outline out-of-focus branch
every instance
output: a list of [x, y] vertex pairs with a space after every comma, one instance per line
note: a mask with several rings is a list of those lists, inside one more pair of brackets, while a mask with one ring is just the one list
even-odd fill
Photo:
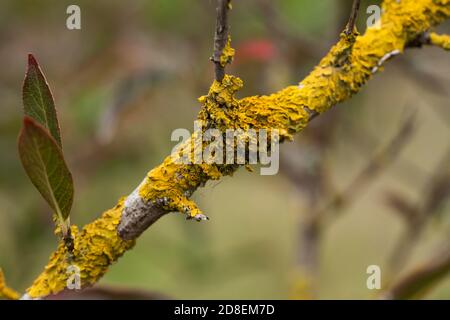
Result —
[[55, 295], [47, 297], [48, 300], [166, 300], [173, 298], [156, 291], [149, 291], [135, 288], [119, 287], [107, 285], [95, 285], [95, 286], [81, 290], [65, 290]]
[[[407, 60], [403, 59], [401, 62], [402, 70], [406, 73], [413, 76], [413, 79], [418, 82], [421, 86], [425, 87], [442, 96], [447, 97], [449, 93], [446, 87], [442, 82], [445, 82], [429, 72], [422, 70], [412, 63]], [[405, 47], [414, 48], [420, 48], [425, 45], [431, 45], [438, 46], [446, 50], [450, 50], [450, 35], [441, 35], [431, 32], [426, 31], [420, 34], [407, 43]]]
[[356, 20], [360, 5], [360, 0], [353, 0], [353, 2], [350, 16], [347, 24], [345, 28], [344, 33], [348, 36], [352, 34], [354, 32]]
[[[333, 210], [333, 217], [337, 214], [336, 209], [340, 210], [351, 205], [358, 197], [397, 157], [410, 140], [413, 132], [414, 114], [412, 113], [404, 119], [399, 130], [387, 145], [382, 148], [376, 155], [369, 159], [368, 163], [344, 192], [340, 193], [328, 194], [329, 189], [326, 183], [326, 169], [322, 162], [311, 168], [311, 162], [304, 171], [298, 172], [294, 166], [293, 161], [284, 161], [282, 168], [286, 171], [286, 175], [297, 186], [307, 191], [308, 199], [308, 207], [299, 227], [299, 238], [298, 263], [295, 275], [292, 297], [301, 299], [314, 297], [314, 280], [318, 267], [318, 252], [319, 242], [323, 232], [325, 219]], [[328, 198], [332, 199], [328, 206], [323, 207], [320, 200]], [[307, 150], [308, 154], [314, 153], [314, 150]], [[315, 157], [320, 159], [320, 154]]]
[[440, 47], [445, 50], [450, 50], [450, 35], [440, 35], [436, 33], [430, 33], [429, 40], [430, 38], [430, 44], [436, 46]]
[[119, 82], [117, 86], [114, 90], [113, 96], [110, 102], [106, 105], [99, 118], [95, 138], [91, 143], [96, 143], [102, 146], [110, 144], [118, 130], [120, 119], [125, 113], [130, 111], [130, 106], [132, 106], [134, 101], [142, 95], [146, 88], [155, 87], [165, 80], [170, 78], [171, 74], [168, 70], [162, 70], [150, 69], [133, 73], [126, 78]]
[[20, 298], [20, 294], [14, 290], [7, 286], [5, 279], [4, 274], [1, 268], [0, 269], [0, 298], [4, 297], [3, 298], [11, 300], [16, 300]]
[[436, 94], [440, 95], [444, 98], [448, 98], [450, 95], [450, 93], [444, 79], [442, 79], [434, 74], [428, 71], [422, 69], [417, 66], [414, 62], [404, 59], [402, 59], [399, 64], [402, 68], [402, 71], [405, 72], [408, 78], [413, 78], [417, 83], [420, 87], [424, 87], [429, 90]]
[[424, 45], [431, 45], [435, 46], [440, 47], [445, 50], [450, 50], [450, 35], [443, 34], [443, 35], [438, 34], [434, 32], [424, 32], [413, 39], [406, 45], [409, 47], [420, 47]]
[[437, 213], [444, 203], [450, 196], [450, 148], [444, 156], [436, 168], [423, 193], [423, 198], [419, 200], [417, 204], [412, 204], [400, 196], [390, 192], [388, 199], [390, 206], [394, 208], [397, 213], [401, 214], [406, 226], [406, 231], [398, 242], [389, 259], [390, 273], [397, 273], [405, 264], [421, 235], [431, 218], [435, 217]]

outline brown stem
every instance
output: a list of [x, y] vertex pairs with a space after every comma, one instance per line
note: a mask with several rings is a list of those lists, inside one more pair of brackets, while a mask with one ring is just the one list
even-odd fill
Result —
[[354, 0], [353, 3], [349, 20], [346, 27], [344, 31], [347, 36], [351, 35], [353, 31], [355, 26], [356, 20], [360, 5], [360, 0]]
[[225, 48], [228, 38], [228, 33], [229, 29], [228, 22], [228, 11], [230, 7], [230, 0], [218, 0], [217, 10], [216, 27], [214, 39], [214, 53], [212, 59], [215, 65], [215, 80], [221, 82], [225, 75], [225, 67], [221, 63], [220, 59], [224, 48]]
[[424, 265], [412, 271], [395, 283], [386, 291], [381, 296], [382, 299], [390, 299], [394, 300], [405, 299], [415, 299], [420, 298], [422, 294], [426, 292], [447, 275], [450, 273], [450, 251], [447, 245], [445, 249], [434, 256]]

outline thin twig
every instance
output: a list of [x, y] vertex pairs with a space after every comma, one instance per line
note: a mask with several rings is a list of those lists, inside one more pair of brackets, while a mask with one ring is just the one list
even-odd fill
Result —
[[228, 38], [229, 27], [228, 24], [228, 11], [230, 7], [230, 0], [217, 0], [218, 4], [217, 6], [217, 10], [216, 27], [214, 39], [214, 53], [212, 59], [215, 65], [215, 80], [221, 82], [225, 75], [225, 67], [221, 63], [221, 56], [226, 45]]
[[353, 33], [360, 5], [360, 0], [354, 0], [353, 3], [349, 20], [346, 27], [344, 31], [347, 36], [351, 35]]

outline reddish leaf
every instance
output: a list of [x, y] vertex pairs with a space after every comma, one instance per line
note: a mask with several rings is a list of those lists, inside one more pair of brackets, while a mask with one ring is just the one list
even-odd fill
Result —
[[45, 128], [32, 118], [25, 116], [18, 143], [20, 158], [27, 174], [32, 182], [57, 215], [61, 223], [62, 230], [65, 235], [65, 222], [69, 215], [73, 200], [73, 182], [72, 177], [63, 157], [62, 152], [54, 138], [48, 132]]

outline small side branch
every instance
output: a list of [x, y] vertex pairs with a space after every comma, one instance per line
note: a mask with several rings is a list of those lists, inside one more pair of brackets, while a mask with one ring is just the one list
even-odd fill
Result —
[[215, 81], [221, 82], [225, 75], [225, 67], [226, 63], [223, 63], [221, 58], [225, 47], [227, 45], [229, 29], [228, 20], [228, 12], [231, 7], [231, 0], [217, 0], [218, 3], [217, 8], [217, 12], [216, 27], [214, 39], [214, 53], [212, 59], [215, 65]]
[[360, 0], [354, 0], [353, 3], [349, 20], [344, 31], [344, 33], [348, 36], [352, 34], [354, 30], [358, 12], [359, 10], [360, 4]]

